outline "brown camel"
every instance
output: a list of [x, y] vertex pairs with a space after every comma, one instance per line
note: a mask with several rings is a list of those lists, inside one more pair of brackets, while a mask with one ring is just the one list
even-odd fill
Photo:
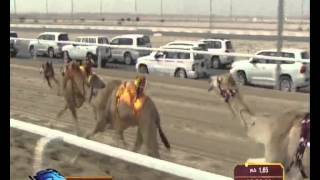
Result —
[[131, 106], [126, 103], [121, 101], [119, 103], [117, 100], [117, 93], [122, 84], [122, 82], [118, 80], [111, 80], [105, 88], [100, 90], [96, 97], [92, 100], [92, 104], [94, 104], [97, 111], [97, 122], [96, 126], [92, 132], [88, 134], [87, 138], [91, 137], [99, 132], [103, 132], [107, 124], [111, 125], [111, 126], [115, 131], [115, 137], [117, 141], [121, 140], [123, 146], [127, 146], [126, 145], [123, 134], [127, 128], [136, 126], [138, 127], [137, 132], [136, 141], [134, 146], [133, 151], [137, 152], [141, 147], [144, 143], [147, 155], [158, 158], [160, 157], [158, 148], [157, 133], [157, 128], [161, 139], [167, 149], [170, 149], [170, 145], [165, 135], [162, 130], [160, 123], [160, 118], [159, 113], [154, 103], [150, 97], [145, 95], [145, 100], [143, 105], [138, 114], [135, 114]]
[[297, 109], [286, 112], [275, 118], [257, 115], [252, 112], [241, 96], [238, 88], [231, 74], [227, 74], [216, 77], [211, 77], [209, 91], [213, 90], [215, 94], [222, 98], [227, 104], [232, 113], [240, 120], [246, 131], [248, 136], [256, 142], [264, 144], [265, 150], [265, 161], [273, 163], [281, 163], [284, 165], [287, 175], [287, 179], [303, 179], [310, 176], [310, 148], [309, 150], [310, 122], [309, 113], [303, 110]]
[[[132, 111], [132, 107], [125, 103], [116, 103], [117, 99], [116, 95], [118, 90], [122, 83], [120, 80], [113, 80], [103, 87], [97, 77], [93, 76], [90, 79], [89, 84], [96, 88], [96, 94], [89, 103], [93, 108], [97, 123], [94, 129], [85, 137], [90, 138], [99, 132], [103, 132], [106, 128], [107, 124], [117, 132], [115, 134], [116, 140], [121, 140], [124, 146], [126, 146], [123, 135], [124, 130], [129, 127], [138, 126], [136, 141], [134, 146], [133, 151], [138, 151], [144, 143], [148, 155], [155, 157], [159, 157], [157, 135], [157, 128], [162, 141], [168, 149], [170, 149], [170, 145], [160, 126], [160, 117], [155, 105], [150, 97], [145, 96], [144, 106], [140, 109], [139, 117]], [[75, 96], [74, 94], [79, 92], [78, 88], [83, 88], [82, 84], [84, 80], [80, 78], [80, 84], [71, 86], [74, 81], [67, 81], [66, 88], [62, 91], [67, 103], [68, 107], [72, 107], [71, 112], [75, 112], [76, 108], [80, 108], [85, 100], [81, 95]], [[54, 76], [54, 70], [52, 64], [47, 62], [42, 67], [45, 77], [48, 76], [48, 84], [50, 84], [51, 78], [59, 87], [60, 81], [56, 80]], [[58, 114], [58, 118], [62, 114], [65, 110], [63, 110]], [[78, 128], [76, 116], [74, 118], [77, 127]], [[77, 102], [74, 98], [70, 98], [69, 96], [78, 98]], [[91, 97], [92, 92], [87, 96]], [[77, 156], [72, 160], [75, 161]], [[86, 91], [86, 86], [84, 86]]]
[[[75, 130], [78, 136], [80, 133], [78, 122], [77, 114], [76, 110], [81, 107], [85, 101], [90, 101], [96, 89], [100, 89], [105, 87], [105, 85], [99, 77], [94, 74], [90, 75], [90, 76], [82, 71], [79, 65], [71, 61], [67, 66], [67, 70], [61, 75], [60, 80], [56, 78], [52, 62], [47, 62], [42, 64], [40, 73], [43, 73], [44, 77], [46, 80], [50, 88], [56, 88], [57, 92], [58, 92], [58, 96], [63, 96], [65, 100], [65, 104], [62, 110], [57, 113], [57, 120], [61, 117], [68, 108], [71, 111], [73, 119], [75, 123]], [[52, 126], [53, 121], [49, 121], [49, 125]], [[51, 79], [55, 84], [55, 86], [52, 86]], [[94, 106], [93, 108], [94, 115], [96, 115]]]

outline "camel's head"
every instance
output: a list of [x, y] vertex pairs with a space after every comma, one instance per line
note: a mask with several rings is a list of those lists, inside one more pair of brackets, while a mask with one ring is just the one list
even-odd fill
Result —
[[43, 74], [45, 79], [46, 79], [50, 88], [52, 88], [50, 81], [50, 80], [54, 78], [54, 69], [51, 61], [49, 62], [48, 60], [47, 62], [42, 64], [40, 70], [40, 74]]
[[237, 87], [236, 83], [231, 74], [227, 73], [229, 74], [226, 74], [218, 76], [212, 76], [209, 81], [209, 87], [208, 91], [214, 91], [215, 93], [223, 98], [224, 98], [225, 102], [229, 102], [229, 99], [235, 96], [238, 91], [238, 87]]

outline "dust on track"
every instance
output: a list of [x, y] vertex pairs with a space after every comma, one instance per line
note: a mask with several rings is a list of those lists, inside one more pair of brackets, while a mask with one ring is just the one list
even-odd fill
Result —
[[[165, 77], [149, 76], [150, 85], [147, 92], [155, 101], [160, 113], [162, 126], [168, 138], [172, 145], [172, 152], [166, 152], [161, 143], [160, 148], [161, 157], [165, 160], [220, 174], [231, 177], [233, 176], [233, 168], [237, 163], [241, 163], [248, 158], [263, 157], [263, 150], [262, 146], [254, 143], [247, 138], [239, 122], [232, 117], [224, 103], [214, 95], [207, 93], [207, 82], [191, 80], [183, 80]], [[56, 114], [63, 105], [63, 99], [56, 96], [56, 92], [49, 89], [37, 71], [40, 66], [40, 62], [31, 60], [25, 61], [11, 59], [11, 79], [10, 83], [11, 87], [10, 99], [11, 117], [19, 119], [36, 124], [45, 125], [50, 119], [54, 119]], [[248, 102], [251, 108], [259, 113], [268, 113], [272, 115], [276, 115], [287, 109], [300, 107], [308, 109], [309, 101], [309, 95], [300, 93], [286, 93], [273, 90], [248, 87], [242, 87], [241, 91]], [[88, 132], [94, 125], [93, 115], [89, 106], [86, 105], [79, 110], [79, 119], [82, 132]], [[131, 72], [112, 70], [96, 70], [96, 72], [106, 80], [115, 79], [127, 79], [135, 77], [135, 73]], [[73, 133], [73, 127], [71, 115], [67, 112], [56, 124], [55, 128], [66, 132]], [[108, 144], [114, 144], [111, 138], [112, 132], [108, 131], [96, 136], [93, 140]], [[126, 130], [125, 138], [129, 143], [131, 148], [135, 135], [136, 127]], [[83, 169], [81, 173], [90, 173], [90, 170]], [[83, 159], [90, 166], [90, 160]], [[14, 145], [11, 149], [18, 149]], [[80, 172], [75, 172], [75, 175]]]

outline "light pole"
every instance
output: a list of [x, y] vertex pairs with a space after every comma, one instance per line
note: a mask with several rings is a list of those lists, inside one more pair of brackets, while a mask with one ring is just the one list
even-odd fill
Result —
[[304, 4], [304, 0], [301, 0], [301, 24], [302, 26], [303, 18], [303, 12]]
[[46, 0], [46, 13], [48, 17], [48, 0]]
[[231, 18], [233, 16], [232, 11], [233, 6], [232, 8], [233, 5], [233, 2], [234, 1], [230, 0], [230, 16]]
[[161, 21], [163, 20], [163, 0], [160, 0], [160, 9]]
[[283, 42], [283, 36], [282, 38], [283, 28], [284, 12], [284, 0], [278, 0], [278, 36], [277, 47], [277, 51], [280, 52], [282, 48]]
[[135, 4], [134, 5], [135, 14], [137, 17], [137, 0], [134, 1]]
[[71, 14], [72, 22], [73, 24], [74, 17], [73, 16], [73, 12], [74, 11], [73, 7], [74, 9], [73, 4], [73, 0], [71, 0]]
[[16, 15], [17, 14], [16, 7], [16, 0], [14, 0], [14, 14]]
[[100, 16], [102, 16], [102, 0], [100, 0]]
[[210, 11], [209, 24], [209, 28], [211, 31], [212, 27], [212, 0], [210, 0]]

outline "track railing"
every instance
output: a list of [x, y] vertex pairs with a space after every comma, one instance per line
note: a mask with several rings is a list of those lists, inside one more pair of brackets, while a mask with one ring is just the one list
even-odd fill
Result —
[[185, 166], [154, 158], [144, 155], [121, 149], [97, 142], [83, 138], [70, 134], [60, 131], [51, 129], [37, 125], [17, 120], [10, 118], [10, 127], [13, 128], [42, 136], [46, 139], [46, 143], [51, 140], [62, 141], [65, 143], [73, 145], [83, 149], [89, 150], [103, 155], [118, 159], [135, 164], [141, 166], [149, 168], [162, 172], [188, 179], [201, 180], [232, 180], [232, 178], [219, 175], [189, 167]]
[[[63, 44], [85, 45], [93, 46], [97, 46], [115, 48], [125, 49], [142, 50], [157, 51], [178, 52], [192, 53], [203, 54], [213, 55], [226, 56], [240, 57], [253, 58], [264, 59], [280, 61], [288, 61], [292, 62], [293, 61], [297, 62], [310, 63], [310, 59], [298, 59], [279, 57], [272, 57], [268, 56], [256, 55], [241, 53], [236, 53], [210, 52], [206, 51], [192, 50], [190, 47], [190, 50], [184, 50], [183, 48], [179, 49], [174, 49], [174, 47], [168, 47], [167, 45], [167, 48], [162, 47], [158, 48], [140, 47], [127, 46], [119, 45], [104, 44], [88, 43], [79, 42], [71, 41], [55, 41], [55, 42]], [[51, 42], [53, 41], [47, 40], [43, 40], [27, 38], [10, 38], [10, 39], [15, 40], [32, 41]]]

